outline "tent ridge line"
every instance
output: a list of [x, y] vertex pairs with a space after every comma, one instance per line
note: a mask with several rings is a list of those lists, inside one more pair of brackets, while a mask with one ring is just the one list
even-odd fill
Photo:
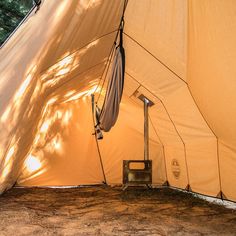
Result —
[[141, 44], [131, 36], [124, 31], [125, 32], [123, 32], [125, 36], [126, 36], [134, 42], [144, 50], [156, 60], [161, 64], [173, 74], [184, 83], [187, 84], [187, 82], [180, 76], [175, 72], [168, 66], [162, 61], [158, 58], [152, 53]]
[[[178, 130], [167, 109], [163, 101], [155, 94], [147, 88], [146, 87], [142, 85], [143, 89], [144, 88], [160, 101], [165, 110], [167, 115], [168, 115], [169, 119], [171, 122], [174, 128], [182, 143], [184, 148], [185, 163], [186, 165], [187, 181], [190, 186], [190, 182], [188, 169], [187, 160], [186, 145]], [[127, 72], [124, 72], [128, 75], [133, 79], [140, 84], [139, 81], [132, 76]]]

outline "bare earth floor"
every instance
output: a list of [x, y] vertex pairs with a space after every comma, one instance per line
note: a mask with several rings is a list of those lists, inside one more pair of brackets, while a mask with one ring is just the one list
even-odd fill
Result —
[[209, 203], [194, 197], [192, 195], [169, 189], [152, 189], [154, 190], [129, 188], [123, 192], [121, 188], [99, 187], [87, 187], [85, 188], [60, 189], [28, 188], [30, 189], [15, 188], [7, 192], [0, 197], [0, 235], [78, 235], [188, 235], [236, 235], [236, 211]]

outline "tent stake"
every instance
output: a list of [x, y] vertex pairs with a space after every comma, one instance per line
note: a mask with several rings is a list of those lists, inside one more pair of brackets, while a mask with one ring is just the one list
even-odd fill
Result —
[[143, 101], [144, 103], [144, 160], [149, 160], [149, 127], [148, 112], [149, 100], [146, 98], [145, 97]]

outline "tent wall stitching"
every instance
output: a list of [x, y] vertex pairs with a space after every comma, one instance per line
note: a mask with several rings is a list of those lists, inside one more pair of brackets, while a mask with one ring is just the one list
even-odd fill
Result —
[[[139, 84], [139, 85], [135, 90], [129, 97], [130, 98], [143, 86], [137, 81]], [[126, 74], [127, 74], [127, 73], [126, 72]]]
[[148, 50], [143, 46], [136, 40], [131, 36], [124, 31], [125, 32], [123, 32], [125, 36], [132, 40], [134, 42], [144, 50], [156, 60], [166, 68], [177, 77], [183, 82], [186, 84], [187, 84], [187, 82], [177, 74], [169, 67], [163, 62], [154, 55]]
[[208, 123], [200, 109], [193, 96], [190, 88], [188, 84], [187, 85], [188, 89], [191, 96], [199, 112], [206, 123], [208, 127], [211, 131], [214, 136], [215, 136], [216, 140], [217, 157], [218, 171], [219, 178], [220, 192], [221, 198], [223, 201], [223, 198], [222, 184], [221, 175], [220, 165], [219, 148], [219, 139], [216, 134], [210, 126], [209, 123]]

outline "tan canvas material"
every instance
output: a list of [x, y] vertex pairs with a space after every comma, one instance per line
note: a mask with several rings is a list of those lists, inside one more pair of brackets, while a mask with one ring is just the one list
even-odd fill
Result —
[[[236, 188], [234, 183], [236, 179], [236, 125], [235, 121], [236, 111], [236, 64], [236, 6], [234, 0], [129, 0], [124, 17], [124, 45], [126, 56], [124, 92], [116, 125], [98, 143], [108, 184], [120, 184], [122, 180], [122, 159], [143, 159], [143, 105], [137, 98], [137, 94], [143, 94], [155, 103], [149, 110], [150, 130], [150, 157], [153, 161], [153, 182], [158, 185], [167, 182], [172, 186], [216, 197], [222, 194], [228, 199], [236, 201]], [[102, 75], [112, 49], [123, 11], [124, 2], [119, 0], [44, 0], [38, 12], [30, 16], [0, 51], [0, 187], [1, 193], [16, 183], [22, 186], [43, 186], [93, 184], [102, 183], [103, 178], [97, 145], [93, 134], [94, 130], [91, 105], [91, 94], [95, 92], [95, 101], [101, 92], [100, 107], [104, 99], [105, 92], [101, 85]]]

